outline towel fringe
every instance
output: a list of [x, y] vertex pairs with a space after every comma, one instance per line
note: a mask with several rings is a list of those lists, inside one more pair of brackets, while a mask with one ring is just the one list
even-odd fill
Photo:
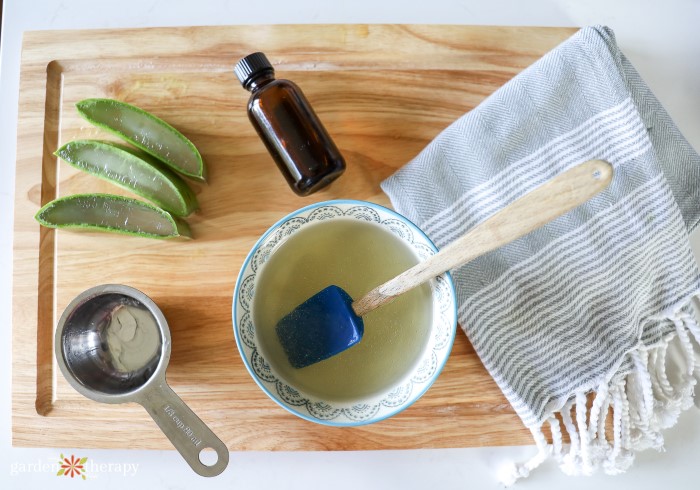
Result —
[[540, 427], [538, 428], [532, 428], [531, 432], [536, 443], [538, 450], [537, 454], [524, 464], [517, 465], [513, 463], [505, 465], [499, 472], [498, 478], [505, 486], [509, 486], [515, 483], [518, 479], [528, 477], [531, 471], [541, 465], [551, 453], [552, 449], [548, 444], [546, 439]]
[[[693, 406], [695, 385], [700, 381], [700, 325], [687, 304], [665, 317], [674, 324], [676, 330], [659, 344], [652, 347], [640, 347], [629, 353], [632, 364], [631, 372], [601, 383], [592, 390], [582, 390], [574, 393], [557, 413], [553, 413], [541, 424], [531, 429], [538, 451], [536, 455], [524, 464], [507, 466], [498, 476], [506, 487], [527, 476], [551, 455], [563, 472], [569, 475], [591, 475], [600, 470], [609, 475], [623, 473], [633, 464], [635, 452], [650, 448], [662, 451], [664, 442], [662, 430], [675, 425], [681, 412]], [[546, 423], [550, 428], [552, 441], [549, 445], [542, 430]], [[606, 434], [606, 424], [612, 416], [612, 434]], [[590, 404], [588, 396], [591, 392], [594, 396]], [[563, 443], [566, 434], [570, 443]]]

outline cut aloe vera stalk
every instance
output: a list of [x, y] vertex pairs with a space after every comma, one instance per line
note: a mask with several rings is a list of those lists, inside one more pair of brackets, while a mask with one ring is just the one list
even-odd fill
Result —
[[184, 181], [173, 172], [147, 154], [114, 143], [92, 140], [76, 140], [66, 144], [56, 151], [55, 155], [75, 167], [133, 192], [149, 200], [164, 209], [178, 216], [187, 216], [198, 207], [196, 196]]
[[114, 134], [148, 153], [169, 166], [174, 170], [197, 180], [205, 180], [205, 168], [201, 155], [192, 142], [181, 133], [164, 121], [144, 110], [130, 104], [112, 99], [93, 98], [82, 100], [76, 104], [77, 109], [81, 116], [91, 123]]
[[77, 194], [53, 200], [41, 208], [34, 218], [42, 225], [53, 228], [79, 229], [112, 232], [151, 238], [191, 237], [190, 229], [186, 222], [173, 216], [166, 211], [148, 203], [131, 198], [107, 194]]

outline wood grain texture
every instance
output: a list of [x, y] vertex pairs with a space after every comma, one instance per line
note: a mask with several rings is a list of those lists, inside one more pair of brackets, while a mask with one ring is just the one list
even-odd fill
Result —
[[[245, 256], [259, 236], [282, 216], [311, 202], [337, 198], [355, 198], [390, 205], [378, 184], [416, 155], [440, 131], [575, 31], [567, 28], [522, 28], [445, 26], [326, 25], [284, 26], [280, 25], [37, 32], [25, 33], [21, 64], [14, 235], [12, 428], [14, 446], [134, 448], [170, 448], [169, 442], [139, 405], [103, 405], [83, 398], [58, 374], [53, 357], [53, 332], [59, 316], [71, 299], [87, 288], [104, 283], [123, 283], [144, 291], [161, 307], [171, 327], [173, 346], [167, 377], [172, 387], [232, 450], [340, 450], [530, 444], [532, 439], [478, 359], [465, 336], [459, 332], [449, 362], [432, 388], [412, 407], [384, 422], [357, 428], [326, 428], [294, 417], [267, 398], [249, 376], [239, 356], [232, 333], [231, 308], [234, 283]], [[193, 184], [202, 209], [189, 219], [196, 239], [189, 241], [159, 241], [133, 237], [41, 229], [32, 217], [41, 205], [56, 197], [81, 192], [127, 193], [58, 161], [51, 153], [63, 143], [78, 138], [113, 139], [80, 119], [73, 105], [80, 99], [110, 96], [145, 108], [172, 124], [190, 138], [201, 151], [209, 170], [209, 184]], [[290, 191], [245, 116], [246, 94], [231, 71], [235, 61], [255, 50], [265, 51], [279, 75], [299, 83], [348, 161], [348, 171], [328, 189], [301, 199]]]

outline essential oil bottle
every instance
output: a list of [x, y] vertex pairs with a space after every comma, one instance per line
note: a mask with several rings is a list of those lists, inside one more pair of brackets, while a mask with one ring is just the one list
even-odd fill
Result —
[[345, 161], [300, 88], [292, 81], [275, 78], [274, 68], [263, 53], [257, 52], [245, 57], [236, 64], [234, 71], [244, 88], [252, 93], [247, 108], [249, 118], [277, 165], [296, 194], [303, 196], [308, 195], [324, 187], [341, 175], [345, 169]]

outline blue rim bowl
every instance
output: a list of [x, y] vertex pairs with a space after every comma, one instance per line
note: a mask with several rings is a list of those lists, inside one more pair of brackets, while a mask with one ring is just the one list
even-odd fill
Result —
[[307, 395], [288, 383], [278, 375], [264, 358], [258, 346], [252, 316], [252, 308], [255, 280], [258, 272], [280, 243], [303, 227], [323, 220], [350, 218], [373, 222], [386, 228], [412, 247], [418, 258], [423, 260], [437, 252], [437, 248], [423, 231], [405, 217], [381, 205], [359, 200], [334, 200], [312, 204], [291, 213], [270, 227], [255, 244], [243, 263], [234, 290], [232, 311], [234, 335], [242, 359], [249, 373], [261, 389], [275, 402], [293, 414], [311, 422], [332, 426], [357, 426], [378, 422], [394, 415], [409, 407], [424, 394], [437, 378], [449, 356], [455, 337], [457, 322], [457, 308], [454, 284], [448, 272], [430, 281], [433, 315], [429, 337], [419, 360], [399, 381], [383, 392], [366, 398], [344, 403], [331, 402]]

